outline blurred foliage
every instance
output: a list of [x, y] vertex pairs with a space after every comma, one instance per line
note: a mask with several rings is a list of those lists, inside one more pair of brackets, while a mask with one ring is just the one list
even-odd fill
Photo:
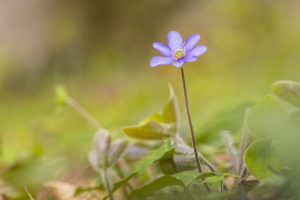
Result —
[[[181, 92], [178, 70], [169, 66], [150, 69], [148, 63], [154, 51], [151, 46], [153, 41], [162, 41], [168, 30], [178, 30], [186, 37], [193, 33], [201, 33], [201, 43], [208, 45], [208, 52], [201, 57], [198, 62], [185, 66], [193, 120], [200, 150], [207, 155], [222, 151], [222, 142], [219, 133], [223, 129], [231, 131], [235, 144], [240, 138], [245, 110], [270, 91], [270, 84], [276, 80], [285, 79], [299, 81], [300, 17], [299, 13], [300, 1], [260, 0], [247, 1], [231, 0], [219, 1], [177, 0], [115, 1], [75, 0], [53, 1], [49, 7], [52, 14], [49, 21], [42, 19], [34, 6], [27, 12], [34, 13], [34, 17], [23, 19], [27, 22], [17, 30], [4, 29], [0, 42], [0, 169], [1, 177], [22, 188], [17, 180], [18, 175], [28, 177], [28, 186], [35, 189], [39, 183], [59, 172], [62, 165], [67, 168], [75, 163], [86, 163], [88, 153], [92, 148], [91, 141], [96, 130], [78, 116], [72, 108], [65, 106], [57, 106], [52, 87], [58, 84], [64, 85], [69, 94], [79, 102], [109, 130], [113, 139], [126, 136], [119, 128], [132, 124], [158, 110], [167, 97], [167, 81], [172, 84], [177, 94]], [[285, 119], [290, 116], [295, 121], [294, 115], [288, 116], [292, 110], [298, 113], [299, 100], [297, 84], [289, 82], [284, 86], [274, 83], [273, 91], [282, 101], [269, 96], [253, 108], [269, 106], [275, 111], [264, 116], [264, 130], [256, 123], [255, 110], [252, 110], [253, 121], [249, 120], [249, 127], [255, 136], [268, 134], [281, 142], [280, 149], [285, 162], [291, 163], [293, 169], [299, 169], [300, 160], [292, 162], [294, 153], [298, 151], [298, 126]], [[29, 56], [29, 62], [23, 61], [19, 49], [25, 49], [25, 52], [42, 52], [44, 48], [33, 51], [34, 45], [23, 46], [10, 43], [5, 36], [20, 33], [15, 39], [22, 38], [23, 30], [28, 29], [34, 24], [33, 18], [42, 20], [48, 34], [43, 37], [50, 45], [45, 47], [48, 53]], [[66, 98], [66, 93], [61, 88], [57, 90], [60, 103]], [[182, 133], [188, 133], [186, 118], [182, 117]], [[178, 94], [181, 113], [184, 113], [183, 98]], [[8, 18], [17, 18], [17, 13], [7, 10]], [[54, 164], [55, 172], [48, 168], [47, 163], [56, 163], [57, 159], [62, 162]], [[283, 122], [277, 115], [280, 109], [285, 115]], [[2, 177], [2, 172], [11, 168], [11, 173]], [[33, 176], [35, 170], [42, 173], [42, 176]], [[185, 139], [189, 141], [189, 135], [185, 134]], [[287, 126], [290, 131], [281, 130]], [[19, 170], [20, 164], [25, 166]], [[286, 104], [282, 99], [292, 104]]]

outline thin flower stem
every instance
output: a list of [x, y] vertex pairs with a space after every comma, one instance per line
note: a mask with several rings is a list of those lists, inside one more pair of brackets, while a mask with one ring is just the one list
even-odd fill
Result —
[[[190, 130], [191, 134], [192, 141], [195, 157], [197, 168], [200, 173], [202, 173], [201, 165], [200, 163], [197, 146], [193, 127], [192, 121], [190, 113], [188, 97], [187, 92], [185, 77], [184, 72], [183, 66], [181, 69], [180, 67], [181, 72], [181, 76], [182, 80], [184, 94], [185, 104], [186, 111], [189, 123]], [[207, 191], [210, 191], [210, 189], [209, 187], [205, 182], [204, 185]]]
[[100, 123], [86, 110], [75, 100], [71, 97], [68, 97], [66, 101], [68, 105], [75, 109], [82, 117], [88, 121], [91, 125], [97, 129], [100, 129], [101, 127]]

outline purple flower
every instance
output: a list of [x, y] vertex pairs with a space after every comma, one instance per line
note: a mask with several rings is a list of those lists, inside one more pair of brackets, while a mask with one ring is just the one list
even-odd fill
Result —
[[176, 67], [180, 67], [186, 62], [192, 62], [196, 61], [198, 56], [202, 55], [207, 49], [208, 48], [204, 45], [199, 45], [195, 47], [194, 47], [200, 39], [200, 35], [198, 34], [194, 34], [189, 37], [184, 44], [182, 37], [178, 32], [174, 31], [170, 31], [168, 34], [167, 39], [168, 46], [162, 43], [158, 42], [154, 42], [153, 44], [153, 48], [154, 48], [160, 52], [161, 54], [165, 56], [166, 57], [159, 56], [155, 56], [151, 59], [150, 64], [151, 67], [155, 67], [159, 65], [165, 65], [172, 64]]

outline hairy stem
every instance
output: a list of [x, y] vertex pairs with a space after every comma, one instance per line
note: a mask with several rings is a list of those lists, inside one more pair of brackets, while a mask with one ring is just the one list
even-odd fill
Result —
[[230, 131], [222, 131], [221, 134], [223, 138], [228, 152], [231, 160], [234, 171], [234, 172], [239, 174], [238, 169], [238, 163], [236, 153], [233, 145], [233, 141], [231, 136], [229, 132]]
[[[202, 173], [202, 171], [197, 148], [195, 136], [192, 121], [189, 106], [189, 104], [187, 92], [185, 77], [184, 73], [184, 69], [182, 67], [181, 70], [181, 75], [183, 87], [184, 95], [185, 105], [187, 116], [188, 118], [191, 135], [193, 148], [194, 150], [195, 157], [197, 168], [200, 173]], [[207, 191], [210, 191], [210, 189], [209, 187], [205, 182], [204, 185]]]
[[[115, 167], [116, 169], [116, 171], [118, 175], [122, 180], [125, 176], [119, 165], [119, 163], [116, 163]], [[126, 189], [128, 188], [123, 187], [122, 190], [123, 188], [123, 192], [127, 200], [128, 198], [129, 200], [129, 195]], [[125, 185], [129, 188], [130, 192], [134, 191], [133, 190], [133, 187], [131, 186], [129, 182]]]
[[77, 101], [70, 97], [68, 97], [66, 103], [67, 101], [67, 104], [73, 108], [85, 119], [94, 127], [97, 129], [101, 128], [101, 126], [99, 122], [86, 110], [80, 105]]
[[243, 131], [242, 140], [240, 146], [239, 162], [238, 165], [238, 174], [241, 175], [242, 175], [243, 168], [244, 162], [245, 147], [246, 147], [248, 131], [247, 124], [247, 117], [250, 109], [249, 107], [246, 111], [244, 124]]
[[107, 170], [103, 169], [105, 170], [101, 170], [102, 181], [103, 181], [106, 191], [110, 197], [109, 196], [110, 200], [114, 200], [114, 199], [113, 195], [110, 195], [111, 191], [111, 189], [108, 176], [107, 174]]
[[28, 189], [26, 185], [25, 184], [24, 188], [26, 192], [30, 199], [30, 200], [34, 200], [33, 196], [31, 194]]

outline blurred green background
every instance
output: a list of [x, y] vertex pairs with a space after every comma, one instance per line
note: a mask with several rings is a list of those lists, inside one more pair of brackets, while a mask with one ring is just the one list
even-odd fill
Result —
[[150, 57], [160, 54], [152, 48], [152, 42], [159, 41], [165, 43], [167, 34], [170, 30], [179, 31], [185, 39], [190, 35], [196, 33], [201, 35], [200, 43], [208, 46], [208, 51], [195, 62], [187, 64], [185, 68], [193, 120], [199, 142], [208, 145], [217, 145], [220, 138], [219, 131], [227, 129], [239, 135], [246, 107], [250, 106], [270, 91], [270, 86], [273, 81], [284, 79], [299, 81], [300, 19], [300, 2], [296, 0], [281, 1], [277, 0], [261, 0], [243, 1], [237, 0], [209, 1], [189, 0], [185, 1], [175, 0], [146, 0], [142, 1], [124, 0], [99, 1], [93, 0], [53, 0], [23, 0], [0, 1], [0, 163], [0, 170], [32, 155], [46, 157], [50, 160], [61, 159], [66, 165], [87, 160], [87, 154], [92, 147], [92, 140], [95, 130], [71, 108], [56, 105], [54, 87], [58, 84], [63, 85], [71, 96], [90, 112], [103, 126], [111, 132], [114, 138], [125, 137], [120, 128], [127, 125], [135, 124], [141, 119], [162, 108], [168, 98], [168, 82], [173, 85], [180, 103], [183, 128], [187, 125], [184, 110], [179, 70], [171, 66], [149, 67]]

